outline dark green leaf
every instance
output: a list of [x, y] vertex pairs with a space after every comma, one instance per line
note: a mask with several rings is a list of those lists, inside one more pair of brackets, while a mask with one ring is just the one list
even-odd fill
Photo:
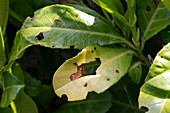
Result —
[[0, 70], [1, 68], [1, 67], [5, 65], [6, 59], [5, 48], [3, 34], [1, 29], [1, 25], [0, 27]]
[[[9, 20], [11, 24], [18, 26], [20, 26], [24, 21], [27, 16], [32, 16], [34, 11], [32, 7], [25, 1], [27, 0], [18, 0], [20, 1], [16, 0], [9, 0], [9, 4], [10, 10], [9, 9], [10, 16]], [[15, 23], [18, 22], [18, 25]]]
[[140, 89], [139, 85], [135, 84], [128, 76], [124, 76], [121, 80], [109, 89], [110, 90], [113, 97], [112, 100], [112, 106], [108, 113], [142, 113], [146, 112], [144, 110], [140, 110], [138, 107], [138, 102], [137, 104], [138, 97], [139, 87]]
[[170, 24], [170, 13], [166, 8], [162, 2], [160, 0], [159, 4], [153, 2], [153, 0], [138, 0], [137, 13], [139, 26], [141, 33], [141, 38], [145, 41], [149, 39], [160, 31], [166, 27]]
[[56, 109], [58, 110], [52, 113], [56, 113], [72, 113], [70, 112], [79, 113], [105, 113], [110, 109], [111, 105], [111, 98], [112, 98], [111, 94], [107, 91], [101, 94], [91, 93], [88, 94], [87, 99], [82, 101], [73, 102], [69, 102], [65, 104], [58, 109]]
[[128, 75], [130, 76], [133, 81], [134, 82], [138, 84], [139, 84], [141, 79], [142, 73], [142, 65], [140, 61], [134, 61], [133, 59], [132, 64], [132, 65], [128, 71]]
[[170, 42], [170, 24], [169, 26], [160, 32], [161, 37], [166, 45], [168, 43]]
[[0, 113], [13, 113], [13, 110], [8, 107], [6, 108], [1, 108], [0, 106]]
[[[9, 0], [0, 0], [0, 25], [2, 28], [3, 36], [5, 33], [7, 24], [9, 11]], [[0, 42], [0, 44], [1, 44], [1, 43]]]
[[18, 63], [14, 63], [12, 67], [11, 66], [12, 72], [20, 81], [24, 82], [24, 76], [23, 71]]
[[13, 112], [20, 113], [38, 113], [38, 111], [37, 107], [35, 103], [29, 96], [25, 94], [23, 90], [21, 90], [18, 94], [15, 100], [14, 99], [14, 103], [16, 110], [16, 111]]
[[170, 43], [168, 43], [157, 55], [154, 60], [152, 65], [146, 78], [145, 83], [141, 88], [140, 90], [139, 101], [139, 107], [145, 106], [146, 107], [150, 110], [149, 111], [148, 113], [169, 113], [170, 111], [170, 74]]
[[13, 100], [15, 98], [17, 94], [20, 90], [20, 89], [24, 87], [24, 83], [22, 82], [15, 76], [13, 74], [6, 71], [5, 73], [4, 71], [4, 81], [3, 88], [3, 92], [1, 100], [1, 107], [7, 107]]
[[41, 81], [37, 80], [29, 75], [30, 74], [25, 73], [25, 86], [24, 90], [28, 96], [29, 94], [30, 97], [34, 97], [38, 95], [42, 89], [42, 86]]
[[104, 18], [100, 16], [90, 15], [86, 13], [69, 6], [61, 5], [52, 5], [36, 11], [33, 18], [29, 17], [26, 19], [22, 27], [21, 32], [22, 36], [31, 43], [40, 45], [47, 47], [56, 48], [70, 48], [70, 46], [74, 46], [76, 48], [83, 48], [90, 45], [97, 45], [95, 44], [104, 45], [108, 44], [121, 43], [126, 41], [119, 35], [119, 34], [114, 31], [112, 27]]

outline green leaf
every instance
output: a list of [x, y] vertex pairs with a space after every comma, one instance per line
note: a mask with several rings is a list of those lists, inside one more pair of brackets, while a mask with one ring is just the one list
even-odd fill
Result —
[[25, 73], [24, 76], [25, 74], [25, 86], [24, 90], [28, 96], [29, 95], [30, 97], [34, 97], [37, 96], [40, 92], [42, 88], [42, 86], [41, 81], [37, 80], [29, 75], [30, 74]]
[[13, 74], [6, 71], [5, 73], [4, 71], [4, 78], [3, 91], [1, 101], [1, 107], [7, 107], [13, 100], [16, 96], [17, 94], [20, 90], [20, 89], [24, 87], [24, 83], [22, 82], [15, 76]]
[[18, 63], [14, 63], [11, 68], [12, 69], [12, 73], [21, 81], [24, 82], [24, 76], [23, 71]]
[[74, 111], [74, 113], [83, 113], [81, 112], [86, 113], [106, 113], [109, 109], [111, 106], [111, 101], [112, 95], [107, 91], [101, 94], [97, 94], [93, 92], [94, 93], [89, 93], [89, 95], [88, 95], [86, 100], [73, 102], [69, 102], [63, 105], [57, 109], [58, 110], [52, 113], [72, 113], [70, 112]]
[[0, 113], [13, 113], [12, 109], [8, 108], [10, 107], [5, 108], [1, 108], [0, 106]]
[[120, 2], [118, 6], [117, 3], [118, 3], [117, 0], [116, 1], [114, 0], [108, 0], [110, 1], [106, 0], [92, 0], [102, 8], [109, 12], [113, 17], [119, 20], [125, 24], [129, 26], [130, 26], [130, 25], [123, 16], [124, 15], [119, 14], [120, 9], [118, 8], [123, 6], [120, 6]]
[[14, 25], [19, 27], [20, 26], [21, 26], [27, 16], [32, 16], [34, 11], [32, 7], [28, 4], [26, 0], [18, 0], [20, 1], [16, 0], [9, 0], [9, 9], [10, 7], [9, 12], [10, 16], [9, 18], [9, 22]]
[[4, 36], [5, 34], [6, 28], [8, 19], [9, 11], [9, 0], [0, 0], [0, 26], [2, 26], [2, 31]]
[[147, 84], [145, 84], [141, 87], [140, 91], [139, 100], [138, 98], [139, 103], [139, 107], [144, 107], [148, 108], [149, 111], [146, 113], [169, 113], [170, 111], [170, 93], [169, 91], [165, 91], [152, 86]]
[[152, 65], [146, 78], [145, 83], [141, 88], [140, 90], [139, 103], [139, 107], [144, 106], [149, 108], [149, 112], [147, 113], [169, 113], [170, 111], [170, 74], [170, 43], [169, 43], [158, 53], [154, 60]]
[[20, 113], [38, 113], [38, 111], [37, 107], [35, 103], [29, 96], [25, 94], [23, 90], [21, 90], [18, 94], [15, 100], [14, 99], [14, 103], [16, 110], [16, 111], [13, 112]]
[[[68, 60], [62, 65], [60, 67], [55, 73], [53, 79], [53, 84], [54, 90], [57, 95], [61, 97], [64, 94], [68, 95], [67, 96], [69, 101], [80, 100], [85, 99], [88, 92], [90, 91], [94, 91], [98, 93], [100, 93], [104, 91], [117, 82], [122, 77], [126, 74], [129, 67], [131, 63], [133, 52], [133, 51], [127, 49], [116, 47], [106, 47], [94, 46], [90, 46], [82, 50], [77, 56], [72, 58]], [[89, 63], [96, 60], [96, 58], [99, 58], [101, 62], [100, 66], [98, 67], [96, 71], [96, 75], [92, 75], [84, 76], [75, 80], [73, 79], [78, 76], [75, 75], [78, 74], [80, 75], [84, 73], [80, 71], [82, 64], [84, 64]], [[80, 68], [76, 67], [80, 65]]]
[[12, 60], [13, 61], [21, 57], [23, 54], [26, 48], [30, 47], [31, 45], [32, 47], [32, 44], [28, 42], [28, 41], [23, 38], [19, 30], [16, 34], [13, 45], [11, 51], [9, 60], [9, 64]]
[[170, 11], [170, 1], [168, 0], [162, 0], [162, 1], [168, 10]]
[[138, 0], [137, 13], [138, 18], [138, 22], [141, 33], [141, 38], [145, 41], [149, 39], [163, 29], [167, 27], [170, 23], [170, 13], [166, 8], [161, 1], [160, 1], [158, 5], [151, 1], [154, 1], [152, 0]]
[[134, 61], [133, 59], [132, 64], [132, 65], [128, 71], [128, 75], [130, 76], [133, 81], [134, 82], [138, 84], [139, 84], [141, 79], [142, 73], [142, 63], [139, 61]]
[[1, 25], [0, 27], [0, 70], [1, 68], [1, 67], [5, 65], [6, 59], [5, 48], [3, 34], [1, 29]]
[[112, 98], [112, 106], [108, 113], [144, 113], [146, 112], [142, 109], [140, 109], [139, 110], [137, 101], [139, 94], [138, 96], [139, 88], [140, 88], [139, 85], [135, 84], [130, 78], [129, 76], [123, 76], [121, 80], [110, 88], [109, 89], [109, 90], [111, 93], [113, 97]]
[[169, 26], [160, 32], [161, 37], [166, 45], [167, 44], [170, 42], [170, 24]]
[[[114, 31], [112, 27], [103, 17], [99, 16], [91, 15], [76, 9], [70, 6], [60, 5], [53, 5], [41, 9], [35, 12], [34, 16], [33, 18], [29, 17], [26, 19], [22, 27], [21, 32], [22, 36], [31, 43], [35, 44], [36, 45], [41, 45], [46, 47], [57, 48], [69, 48], [74, 45], [76, 47], [74, 48], [79, 48], [81, 49], [87, 46], [92, 45], [97, 45], [95, 44], [104, 45], [109, 44], [120, 43], [125, 42], [125, 38], [124, 40], [119, 34]], [[90, 12], [95, 14], [95, 12], [89, 9]]]

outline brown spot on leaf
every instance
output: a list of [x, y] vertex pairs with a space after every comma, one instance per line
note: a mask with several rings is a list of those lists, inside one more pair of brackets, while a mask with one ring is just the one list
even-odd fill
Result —
[[78, 19], [79, 15], [77, 13], [74, 15], [76, 19], [77, 17]]
[[119, 73], [119, 70], [116, 70], [116, 73]]
[[87, 87], [88, 84], [86, 83], [85, 82], [84, 87]]
[[59, 19], [55, 19], [54, 22], [56, 25], [57, 26], [61, 26], [63, 23], [63, 21]]
[[49, 37], [47, 37], [47, 40], [49, 40]]
[[37, 40], [42, 40], [44, 38], [43, 33], [44, 32], [40, 32], [36, 37]]
[[33, 21], [33, 18], [30, 18], [31, 21]]

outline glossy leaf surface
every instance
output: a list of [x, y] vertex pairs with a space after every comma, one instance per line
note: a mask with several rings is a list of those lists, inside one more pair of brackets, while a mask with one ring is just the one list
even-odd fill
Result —
[[[112, 27], [103, 17], [99, 16], [96, 17], [97, 14], [93, 11], [89, 9], [90, 10], [86, 10], [90, 13], [86, 13], [76, 9], [70, 6], [60, 5], [53, 5], [41, 9], [35, 12], [33, 18], [29, 17], [26, 19], [22, 27], [21, 32], [22, 36], [31, 43], [40, 45], [47, 47], [56, 48], [70, 48], [70, 46], [74, 46], [75, 48], [79, 48], [81, 49], [87, 46], [94, 45], [98, 44], [101, 45], [111, 44], [125, 42], [122, 40], [124, 40], [119, 34], [114, 31]], [[89, 15], [92, 14], [94, 15]]]
[[107, 91], [101, 94], [97, 94], [93, 92], [88, 95], [86, 100], [81, 101], [69, 102], [68, 102], [62, 106], [54, 112], [52, 113], [70, 113], [74, 111], [74, 113], [106, 113], [108, 111], [112, 104], [111, 105], [111, 101], [112, 95]]
[[4, 71], [4, 80], [3, 91], [1, 101], [1, 106], [3, 107], [7, 107], [12, 101], [16, 96], [17, 94], [20, 90], [20, 89], [24, 87], [24, 83], [22, 82], [15, 76], [13, 74], [6, 71], [5, 73]]
[[23, 90], [21, 90], [18, 94], [15, 100], [14, 99], [14, 103], [16, 110], [16, 111], [13, 112], [20, 113], [38, 113], [38, 110], [35, 103], [29, 96], [25, 94]]
[[154, 0], [138, 0], [137, 13], [139, 26], [141, 33], [142, 39], [146, 41], [147, 40], [149, 39], [160, 31], [166, 27], [170, 24], [170, 10], [169, 12], [161, 1], [158, 3], [160, 4], [152, 2]]
[[149, 110], [148, 113], [169, 113], [170, 111], [170, 74], [170, 43], [163, 47], [163, 48], [157, 55], [151, 67], [150, 68], [149, 72], [146, 78], [145, 83], [141, 88], [139, 99], [139, 107], [143, 106], [148, 107]]
[[170, 1], [168, 0], [162, 0], [162, 1], [168, 10], [170, 11]]
[[[85, 99], [88, 92], [94, 91], [98, 93], [100, 93], [104, 91], [117, 82], [120, 78], [126, 74], [129, 67], [131, 63], [133, 52], [130, 50], [122, 48], [114, 47], [106, 47], [94, 46], [90, 46], [84, 49], [75, 57], [66, 61], [63, 65], [61, 65], [59, 69], [55, 72], [53, 80], [53, 86], [56, 94], [61, 97], [64, 94], [68, 95], [67, 96], [69, 101], [80, 100]], [[89, 63], [96, 60], [96, 58], [99, 58], [101, 62], [100, 66], [98, 67], [96, 71], [96, 75], [92, 75], [84, 76], [80, 78], [76, 79], [71, 79], [78, 76], [74, 74], [83, 74], [79, 69], [79, 65], [81, 68], [82, 64]]]

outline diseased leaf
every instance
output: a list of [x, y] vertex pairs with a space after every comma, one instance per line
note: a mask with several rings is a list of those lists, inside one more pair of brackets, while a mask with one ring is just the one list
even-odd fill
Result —
[[152, 66], [151, 66], [148, 74], [145, 80], [145, 84], [141, 87], [140, 91], [139, 102], [139, 107], [144, 106], [148, 108], [149, 109], [148, 113], [169, 113], [170, 111], [170, 74], [170, 43], [168, 43], [157, 55], [154, 60]]
[[[91, 13], [86, 13], [76, 9], [70, 6], [60, 5], [53, 5], [41, 9], [35, 12], [34, 16], [33, 18], [29, 17], [26, 19], [22, 27], [21, 32], [22, 36], [28, 41], [36, 45], [41, 45], [46, 47], [57, 48], [70, 48], [70, 46], [74, 46], [75, 48], [79, 48], [81, 49], [87, 46], [100, 44], [98, 45], [104, 45], [118, 43], [125, 43], [125, 39], [122, 38], [119, 34], [114, 31], [112, 27], [103, 17], [99, 16], [94, 16], [97, 15], [94, 11], [88, 10]], [[94, 14], [95, 15], [90, 15], [90, 14]]]
[[[9, 11], [9, 0], [0, 0], [0, 25], [2, 28], [1, 27], [3, 35], [5, 35], [6, 28], [8, 19]], [[0, 42], [0, 44], [1, 44], [1, 43]]]
[[170, 11], [170, 1], [168, 0], [162, 0], [162, 1], [168, 10]]
[[130, 76], [133, 81], [134, 82], [138, 84], [139, 84], [141, 79], [142, 73], [142, 65], [140, 61], [132, 61], [132, 65], [128, 71], [129, 76]]
[[82, 113], [83, 110], [83, 113], [106, 113], [109, 109], [111, 106], [111, 101], [112, 95], [107, 91], [101, 94], [97, 94], [93, 92], [88, 95], [86, 100], [81, 101], [69, 102], [65, 104], [60, 107], [54, 112], [52, 113], [72, 113], [70, 112], [74, 111], [74, 113]]
[[14, 101], [14, 105], [16, 109], [17, 110], [13, 112], [17, 113], [38, 113], [38, 111], [37, 107], [35, 103], [29, 96], [25, 94], [23, 90], [21, 90], [18, 94], [15, 100]]
[[[53, 79], [53, 86], [56, 94], [61, 97], [64, 94], [68, 95], [67, 96], [69, 101], [80, 100], [85, 99], [88, 92], [94, 91], [98, 93], [100, 93], [104, 91], [117, 82], [120, 78], [126, 74], [129, 67], [131, 63], [133, 52], [133, 51], [127, 49], [115, 47], [106, 47], [94, 46], [90, 46], [82, 50], [77, 56], [72, 58], [68, 60], [62, 65], [60, 67], [55, 73]], [[80, 78], [77, 77], [79, 77], [86, 72], [84, 64], [89, 63], [96, 60], [96, 58], [99, 58], [101, 62], [100, 66], [98, 67], [96, 71], [96, 75], [92, 75], [84, 76]]]
[[158, 3], [154, 3], [153, 0], [138, 0], [137, 13], [139, 26], [141, 33], [141, 38], [145, 41], [149, 39], [160, 31], [166, 27], [170, 24], [170, 10], [169, 12], [161, 1]]
[[18, 78], [11, 73], [10, 73], [6, 71], [5, 73], [4, 71], [4, 78], [3, 91], [1, 101], [1, 107], [7, 107], [13, 100], [16, 96], [17, 94], [20, 90], [20, 89], [24, 87], [24, 83], [19, 80], [18, 79]]

